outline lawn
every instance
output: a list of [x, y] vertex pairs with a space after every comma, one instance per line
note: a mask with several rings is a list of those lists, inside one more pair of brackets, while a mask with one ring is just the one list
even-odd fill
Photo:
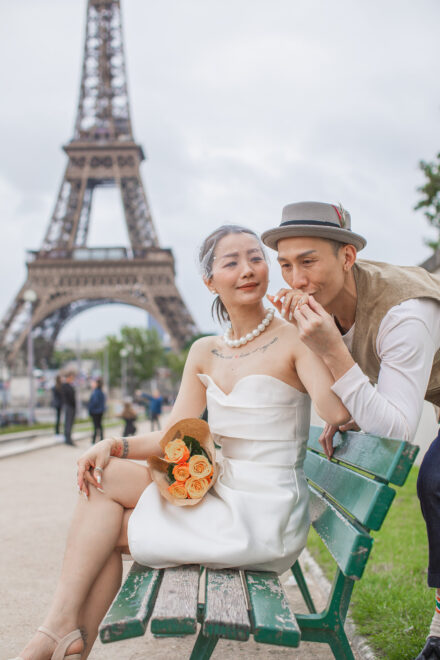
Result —
[[[372, 534], [375, 538], [371, 555], [362, 580], [355, 585], [351, 605], [351, 615], [359, 632], [366, 638], [378, 657], [390, 660], [413, 660], [423, 647], [435, 606], [435, 589], [428, 589], [426, 580], [427, 566], [427, 545], [426, 530], [416, 491], [418, 468], [413, 468], [404, 487], [396, 488], [397, 494], [381, 530]], [[333, 579], [335, 564], [316, 533], [312, 529], [307, 547], [321, 566], [329, 579]]]

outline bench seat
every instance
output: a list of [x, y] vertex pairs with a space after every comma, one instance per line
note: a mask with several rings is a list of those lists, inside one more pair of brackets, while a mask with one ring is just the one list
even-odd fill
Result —
[[344, 629], [345, 622], [354, 584], [362, 578], [373, 543], [370, 531], [380, 529], [395, 496], [395, 490], [390, 485], [403, 485], [417, 455], [418, 447], [407, 442], [351, 432], [336, 435], [334, 439], [334, 455], [330, 461], [323, 454], [319, 439], [322, 429], [311, 426], [304, 468], [310, 491], [310, 510], [313, 526], [335, 561], [336, 571], [327, 604], [321, 612], [317, 612], [299, 563], [295, 563], [291, 569], [309, 612], [294, 615], [277, 575], [271, 572], [241, 571], [235, 569], [211, 570], [196, 565], [157, 570], [134, 564], [100, 627], [100, 639], [105, 643], [143, 635], [150, 620], [151, 632], [157, 636], [197, 635], [190, 660], [204, 660], [210, 658], [219, 638], [246, 641], [252, 634], [257, 643], [290, 647], [309, 641], [329, 644], [336, 660], [355, 660]]
[[219, 638], [246, 641], [252, 633], [256, 642], [293, 647], [298, 647], [300, 640], [300, 631], [278, 576], [273, 572], [239, 571], [235, 569], [213, 570], [193, 565], [157, 570], [133, 563], [122, 588], [113, 603], [100, 627], [100, 637], [103, 644], [144, 635], [150, 620], [151, 632], [156, 636], [176, 636], [196, 634], [198, 622], [202, 625], [191, 658], [202, 658], [205, 651], [211, 653]]

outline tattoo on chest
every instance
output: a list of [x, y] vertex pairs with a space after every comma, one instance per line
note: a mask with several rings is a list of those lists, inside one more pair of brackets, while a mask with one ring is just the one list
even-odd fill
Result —
[[220, 350], [216, 349], [212, 349], [212, 354], [217, 357], [225, 360], [229, 360], [245, 358], [250, 356], [260, 351], [263, 353], [273, 344], [278, 341], [278, 337], [274, 337], [271, 341], [266, 344], [252, 350], [245, 352], [236, 353], [233, 355], [227, 355], [223, 354]]

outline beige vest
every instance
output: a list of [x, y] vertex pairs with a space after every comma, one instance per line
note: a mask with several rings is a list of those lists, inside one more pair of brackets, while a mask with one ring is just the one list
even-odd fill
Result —
[[[376, 340], [380, 324], [389, 309], [409, 299], [420, 298], [427, 298], [434, 299], [440, 302], [440, 277], [429, 273], [421, 267], [401, 267], [373, 261], [358, 260], [354, 265], [353, 270], [357, 291], [357, 301], [352, 352], [353, 358], [373, 383], [377, 383], [380, 366], [380, 359], [376, 351]], [[424, 399], [440, 406], [440, 350], [435, 354], [428, 387]]]

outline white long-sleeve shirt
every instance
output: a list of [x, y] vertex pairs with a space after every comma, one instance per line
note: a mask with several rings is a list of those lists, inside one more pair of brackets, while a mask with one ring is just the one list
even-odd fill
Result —
[[[376, 350], [381, 362], [377, 386], [373, 386], [357, 363], [333, 384], [332, 389], [340, 398], [358, 425], [364, 432], [411, 441], [415, 435], [422, 411], [424, 399], [435, 353], [440, 347], [440, 303], [431, 299], [410, 299], [390, 309], [384, 317], [380, 325], [376, 341]], [[354, 325], [342, 338], [345, 344], [351, 350], [354, 332]]]

